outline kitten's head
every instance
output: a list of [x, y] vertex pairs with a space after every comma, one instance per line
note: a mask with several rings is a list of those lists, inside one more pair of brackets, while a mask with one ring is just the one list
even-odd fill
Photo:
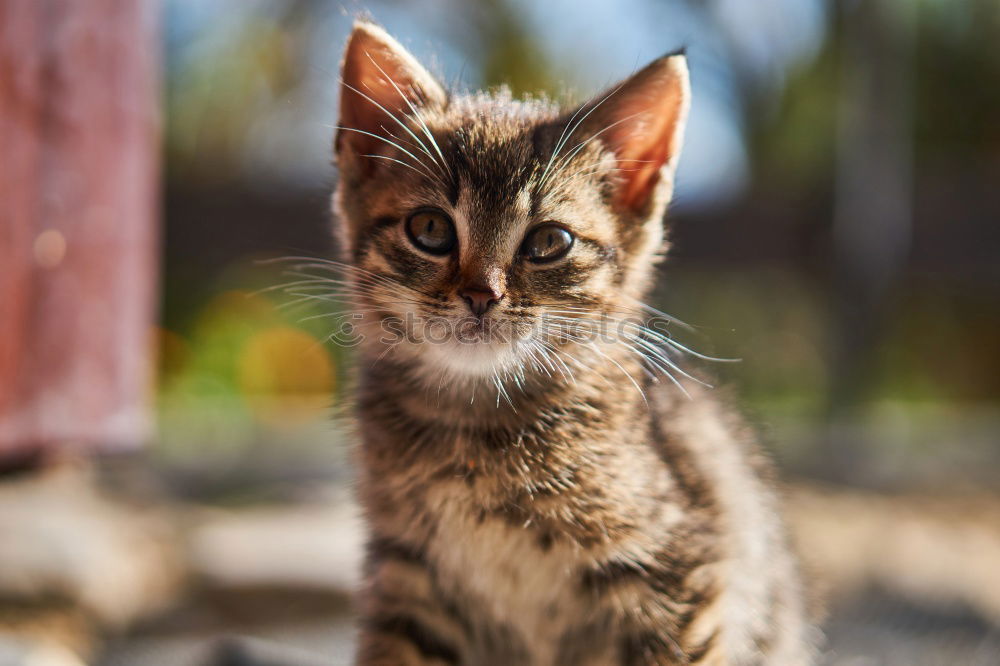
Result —
[[[552, 337], [552, 326], [565, 320], [590, 321], [603, 314], [621, 313], [649, 287], [653, 265], [664, 249], [663, 217], [670, 196], [690, 97], [685, 56], [666, 55], [581, 107], [563, 108], [545, 101], [513, 101], [507, 92], [452, 96], [409, 53], [379, 27], [362, 21], [355, 26], [344, 55], [336, 154], [340, 178], [335, 200], [343, 247], [351, 264], [357, 312], [368, 325], [361, 330], [430, 370], [467, 378], [490, 377], [536, 361], [546, 348], [584, 343], [570, 336]], [[382, 334], [372, 334], [376, 322]]]

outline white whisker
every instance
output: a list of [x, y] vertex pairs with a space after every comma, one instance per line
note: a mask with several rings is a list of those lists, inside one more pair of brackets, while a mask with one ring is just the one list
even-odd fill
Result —
[[[433, 155], [429, 152], [426, 146], [408, 126], [404, 122], [378, 102], [365, 93], [341, 80], [342, 85], [363, 97], [392, 119], [418, 143], [421, 150], [437, 165], [437, 162]], [[399, 93], [401, 97], [408, 100], [390, 78], [386, 77]], [[376, 62], [375, 65], [382, 71]], [[411, 111], [413, 109], [411, 104]]]
[[386, 78], [408, 105], [413, 115], [420, 123], [425, 136], [429, 139], [441, 159], [441, 164], [442, 168], [447, 168], [447, 162], [435, 139], [418, 111], [407, 96], [402, 91], [396, 83], [369, 54], [366, 54], [372, 62]]

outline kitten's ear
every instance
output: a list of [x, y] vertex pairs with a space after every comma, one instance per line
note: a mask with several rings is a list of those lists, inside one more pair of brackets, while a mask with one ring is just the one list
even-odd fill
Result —
[[338, 155], [348, 151], [359, 155], [385, 153], [389, 144], [375, 137], [391, 138], [390, 133], [398, 135], [403, 131], [397, 121], [428, 106], [445, 104], [447, 97], [445, 91], [429, 72], [393, 38], [381, 28], [367, 21], [357, 21], [346, 46], [341, 68], [340, 115], [335, 145]]
[[671, 54], [660, 58], [582, 108], [580, 114], [590, 114], [584, 122], [585, 138], [596, 135], [617, 156], [621, 177], [621, 185], [617, 195], [617, 204], [634, 211], [643, 210], [659, 182], [672, 179], [683, 141], [684, 128], [690, 103], [690, 90], [687, 64], [684, 54]]

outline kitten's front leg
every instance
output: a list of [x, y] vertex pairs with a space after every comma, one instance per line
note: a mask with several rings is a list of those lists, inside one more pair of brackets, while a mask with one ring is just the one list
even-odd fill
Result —
[[447, 610], [436, 592], [428, 565], [413, 550], [385, 540], [379, 540], [370, 544], [366, 570], [366, 588], [362, 596], [361, 625], [356, 666], [460, 666], [463, 636], [460, 624]]

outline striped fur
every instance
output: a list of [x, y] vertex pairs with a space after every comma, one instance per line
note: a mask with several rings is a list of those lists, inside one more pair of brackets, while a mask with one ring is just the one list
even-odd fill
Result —
[[[512, 101], [505, 93], [450, 96], [395, 42], [376, 26], [360, 22], [352, 35], [345, 58], [337, 157], [342, 175], [335, 202], [361, 334], [358, 412], [361, 434], [359, 492], [369, 526], [358, 665], [581, 666], [808, 664], [811, 653], [795, 565], [785, 543], [767, 463], [757, 451], [753, 435], [732, 410], [694, 379], [665, 373], [683, 367], [674, 354], [669, 366], [634, 337], [585, 340], [545, 327], [545, 316], [563, 317], [572, 330], [635, 313], [665, 246], [662, 220], [670, 194], [687, 102], [686, 71], [677, 56], [659, 60], [607, 95], [573, 112], [548, 103]], [[458, 246], [446, 257], [427, 256], [409, 243], [402, 225], [412, 211], [430, 205], [454, 220]], [[519, 260], [518, 247], [533, 224], [553, 220], [565, 225], [577, 239], [567, 257], [542, 267]], [[475, 323], [472, 345], [453, 332], [433, 339], [426, 322], [456, 322], [469, 316], [457, 290], [485, 279], [500, 283], [503, 297]], [[663, 98], [656, 118], [633, 114], [636, 104]], [[513, 332], [516, 340], [481, 341], [493, 327]]]

